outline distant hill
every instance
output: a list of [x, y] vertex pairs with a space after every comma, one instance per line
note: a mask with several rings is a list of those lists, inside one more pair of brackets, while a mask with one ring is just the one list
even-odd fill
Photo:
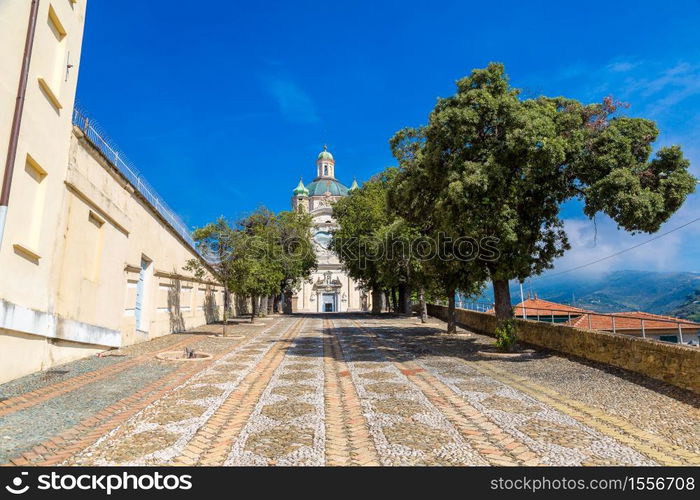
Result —
[[[659, 314], [665, 314], [691, 319], [691, 315], [700, 315], [700, 274], [685, 272], [660, 272], [628, 270], [595, 275], [573, 274], [539, 278], [529, 280], [523, 285], [525, 296], [530, 291], [537, 294], [539, 298], [601, 312], [614, 312], [638, 310]], [[520, 302], [520, 290], [517, 282], [511, 284], [511, 292], [513, 303]], [[492, 289], [489, 287], [480, 300], [493, 301]]]
[[700, 290], [696, 290], [693, 294], [689, 295], [685, 303], [671, 311], [670, 315], [687, 319], [698, 322], [700, 322]]

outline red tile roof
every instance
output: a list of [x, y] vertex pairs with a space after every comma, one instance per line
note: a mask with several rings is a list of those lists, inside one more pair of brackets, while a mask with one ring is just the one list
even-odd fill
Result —
[[[645, 331], [666, 331], [670, 333], [678, 331], [678, 323], [682, 324], [683, 331], [690, 333], [697, 333], [700, 329], [700, 324], [688, 320], [638, 311], [632, 312], [610, 313], [603, 314], [567, 305], [536, 298], [529, 298], [513, 307], [516, 318], [523, 316], [523, 305], [525, 309], [525, 316], [532, 318], [539, 315], [545, 320], [552, 315], [556, 317], [571, 316], [570, 320], [563, 324], [581, 328], [590, 328], [596, 330], [613, 331], [613, 315], [615, 319], [615, 331], [632, 331], [641, 332], [641, 323], [643, 318]], [[485, 312], [494, 314], [493, 308]]]
[[542, 316], [550, 316], [552, 315], [557, 316], [580, 315], [589, 311], [582, 309], [537, 298], [533, 299], [529, 298], [513, 307], [516, 316], [523, 316], [523, 307], [525, 307], [525, 316], [537, 316], [538, 314]]
[[[590, 329], [613, 331], [613, 315], [615, 318], [615, 331], [628, 330], [641, 331], [642, 325], [642, 320], [644, 320], [644, 327], [645, 331], [654, 330], [662, 330], [677, 331], [679, 322], [682, 326], [683, 330], [690, 332], [700, 330], [700, 324], [678, 318], [648, 313], [639, 311], [631, 312], [613, 313], [605, 316], [594, 314], [590, 314]], [[589, 319], [587, 314], [585, 314], [566, 323], [574, 326], [584, 328], [589, 328]]]

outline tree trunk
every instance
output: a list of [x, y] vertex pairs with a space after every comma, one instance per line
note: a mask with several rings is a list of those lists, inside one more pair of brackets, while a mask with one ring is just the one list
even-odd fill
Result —
[[292, 314], [292, 299], [293, 295], [292, 292], [285, 292], [283, 310], [284, 313], [288, 314]]
[[270, 295], [267, 299], [267, 314], [270, 315], [274, 312], [274, 302], [275, 298], [274, 295]]
[[507, 320], [513, 318], [513, 309], [512, 309], [510, 292], [508, 280], [492, 280], [493, 284], [495, 305], [495, 314], [498, 320]]
[[236, 312], [237, 316], [240, 316], [248, 313], [248, 301], [247, 303], [248, 298], [244, 296], [242, 296], [236, 295]]
[[447, 333], [456, 333], [456, 327], [455, 296], [456, 290], [451, 289], [447, 291], [449, 295], [448, 300], [448, 308], [447, 329]]
[[382, 291], [377, 288], [372, 288], [371, 292], [372, 298], [372, 303], [371, 314], [376, 315], [381, 314], [383, 306], [383, 300]]
[[400, 284], [399, 287], [399, 313], [409, 315], [412, 313], [411, 308], [411, 288], [406, 284]]
[[283, 311], [281, 311], [282, 301], [281, 299], [282, 295], [278, 294], [274, 296], [273, 303], [273, 311], [274, 313], [279, 314]]
[[224, 289], [224, 302], [223, 306], [222, 325], [222, 336], [226, 337], [226, 330], [228, 315], [228, 305], [230, 301], [228, 290]]
[[253, 296], [251, 298], [251, 311], [252, 309], [251, 318], [251, 323], [255, 323], [254, 322], [257, 312], [257, 297]]
[[427, 305], [425, 299], [425, 292], [423, 287], [421, 287], [419, 291], [420, 314], [421, 323], [426, 323], [427, 321]]

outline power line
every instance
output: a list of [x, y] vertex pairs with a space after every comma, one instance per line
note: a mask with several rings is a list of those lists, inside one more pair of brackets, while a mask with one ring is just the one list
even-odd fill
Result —
[[700, 221], [700, 216], [699, 218], [694, 219], [675, 228], [660, 234], [643, 242], [594, 261], [563, 271], [543, 276], [535, 277], [530, 279], [534, 280], [547, 278], [564, 274], [579, 270], [584, 268], [615, 257], [642, 246], [659, 239], [683, 228], [693, 223]]

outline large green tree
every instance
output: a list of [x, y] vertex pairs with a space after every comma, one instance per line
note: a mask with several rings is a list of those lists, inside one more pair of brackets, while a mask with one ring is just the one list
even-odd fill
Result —
[[350, 192], [348, 196], [340, 199], [333, 204], [333, 215], [339, 226], [334, 231], [330, 246], [351, 277], [372, 293], [372, 314], [380, 314], [382, 305], [382, 292], [387, 284], [380, 272], [380, 261], [383, 257], [383, 249], [381, 241], [377, 237], [377, 232], [390, 223], [391, 218], [387, 210], [386, 197], [386, 178], [376, 176], [361, 187]]
[[426, 321], [425, 306], [426, 292], [433, 292], [433, 275], [428, 264], [417, 255], [416, 247], [421, 240], [421, 232], [390, 207], [388, 196], [398, 172], [397, 168], [388, 168], [334, 204], [333, 212], [339, 226], [333, 235], [331, 246], [351, 276], [373, 292], [373, 314], [381, 312], [382, 290], [393, 298], [395, 310], [402, 313], [410, 313], [412, 292], [416, 291], [421, 307], [421, 320]]
[[470, 235], [464, 224], [461, 231], [455, 230], [453, 220], [441, 207], [431, 192], [440, 180], [432, 177], [433, 173], [424, 168], [425, 138], [423, 129], [404, 129], [396, 134], [390, 142], [394, 155], [399, 161], [400, 169], [398, 175], [394, 178], [388, 194], [390, 209], [404, 219], [418, 235], [415, 249], [431, 246], [434, 250], [429, 255], [422, 251], [417, 252], [422, 257], [420, 271], [424, 285], [432, 297], [447, 298], [448, 305], [447, 328], [448, 334], [456, 331], [456, 311], [455, 296], [458, 291], [467, 296], [477, 296], [482, 290], [488, 276], [484, 269], [476, 260], [475, 254], [478, 249], [471, 239], [464, 241], [465, 235]]
[[400, 131], [392, 140], [393, 150], [402, 167], [396, 197], [412, 215], [413, 220], [428, 220], [453, 237], [468, 236], [480, 242], [487, 238], [496, 238], [498, 254], [480, 253], [475, 260], [493, 283], [497, 315], [501, 320], [512, 317], [508, 279], [522, 280], [552, 267], [554, 261], [570, 247], [559, 213], [562, 203], [574, 199], [582, 201], [585, 215], [592, 218], [599, 212], [609, 215], [623, 230], [653, 232], [676, 211], [695, 188], [696, 181], [688, 171], [689, 164], [678, 146], [660, 148], [652, 158], [653, 144], [659, 133], [653, 121], [619, 115], [617, 103], [609, 97], [599, 104], [585, 104], [563, 97], [522, 99], [519, 90], [510, 86], [502, 64], [493, 63], [458, 81], [456, 95], [439, 99], [425, 127]]

